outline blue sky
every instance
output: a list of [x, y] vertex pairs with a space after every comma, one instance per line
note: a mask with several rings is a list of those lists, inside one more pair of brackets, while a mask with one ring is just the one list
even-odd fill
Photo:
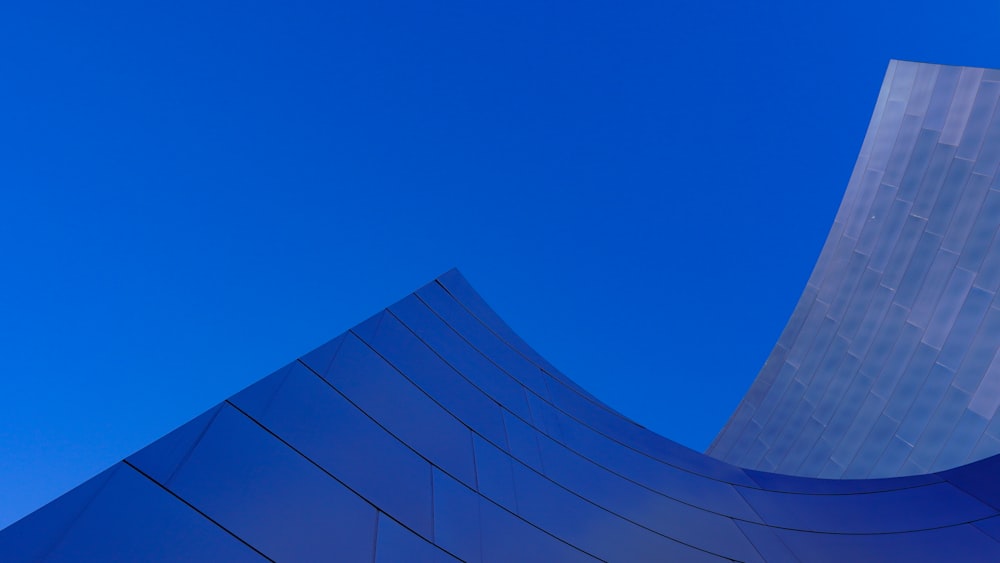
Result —
[[10, 523], [269, 372], [354, 325], [452, 267], [458, 267], [515, 330], [576, 381], [635, 420], [692, 448], [703, 450], [726, 420], [771, 350], [808, 277], [847, 183], [889, 58], [1000, 68], [1000, 3], [956, 2], [722, 3], [688, 2], [480, 2], [372, 3], [122, 2], [10, 5], [0, 7], [0, 294], [0, 527]]

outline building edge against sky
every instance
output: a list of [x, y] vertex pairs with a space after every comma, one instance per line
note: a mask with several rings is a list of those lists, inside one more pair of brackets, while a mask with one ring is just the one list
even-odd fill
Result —
[[[820, 479], [746, 469], [687, 448], [637, 425], [573, 383], [519, 338], [456, 271], [451, 271], [336, 338], [278, 370], [0, 532], [0, 558], [6, 561], [142, 560], [147, 561], [493, 561], [658, 560], [706, 561], [993, 560], [1000, 558], [1000, 455], [957, 467], [883, 479]], [[992, 181], [1000, 155], [1000, 125], [979, 116], [994, 109], [995, 71], [892, 62], [845, 201], [805, 293], [777, 347], [796, 374], [761, 382], [766, 366], [713, 448], [719, 457], [722, 443], [749, 451], [767, 439], [735, 426], [752, 401], [773, 407], [778, 438], [807, 411], [810, 421], [828, 402], [850, 403], [863, 388], [866, 394], [839, 439], [867, 452], [885, 424], [867, 410], [870, 396], [884, 399], [885, 410], [911, 387], [906, 369], [888, 369], [899, 356], [916, 366], [919, 352], [940, 342], [934, 365], [949, 366], [944, 350], [967, 344], [945, 390], [922, 378], [907, 413], [934, 389], [940, 391], [923, 426], [936, 428], [952, 390], [970, 387], [962, 367], [987, 340], [992, 298], [974, 324], [966, 318], [987, 287], [994, 255], [983, 235], [992, 200]], [[969, 441], [956, 424], [930, 435], [942, 441], [934, 458]], [[963, 409], [988, 409], [987, 363]], [[843, 365], [852, 356], [862, 364], [851, 377], [837, 378], [825, 367]], [[820, 457], [797, 446], [809, 440], [796, 434], [785, 456]], [[899, 333], [863, 341], [864, 330]], [[899, 285], [883, 284], [894, 271]]]
[[811, 277], [776, 346], [735, 412], [706, 452], [741, 467], [807, 476], [861, 478], [925, 473], [953, 467], [1000, 452], [1000, 354], [1000, 302], [995, 298], [1000, 284], [1000, 195], [996, 173], [1000, 160], [1000, 118], [995, 114], [1000, 90], [1000, 70], [891, 61], [863, 145], [841, 205]]
[[454, 270], [326, 344], [254, 384], [0, 533], [0, 551], [5, 561], [141, 560], [146, 561], [575, 561], [610, 560], [753, 561], [842, 561], [848, 558], [993, 559], [1000, 557], [1000, 495], [994, 480], [1000, 457], [944, 472], [877, 480], [821, 480], [745, 470], [686, 448], [633, 423], [577, 387], [517, 337]]

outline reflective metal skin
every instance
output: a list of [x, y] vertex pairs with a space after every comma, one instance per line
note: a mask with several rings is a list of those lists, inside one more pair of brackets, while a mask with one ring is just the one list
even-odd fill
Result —
[[774, 350], [734, 414], [709, 448], [708, 454], [739, 466], [796, 475], [841, 478], [885, 477], [938, 471], [1000, 453], [1000, 354], [1000, 302], [995, 298], [1000, 284], [1000, 187], [996, 173], [1000, 160], [1000, 119], [995, 114], [1000, 91], [1000, 71], [894, 61], [889, 66], [862, 148], [836, 219], [807, 286]]
[[994, 478], [1000, 457], [946, 472], [879, 480], [819, 480], [745, 470], [693, 451], [642, 428], [583, 392], [517, 337], [454, 270], [339, 337], [263, 379], [0, 533], [0, 558], [4, 561], [586, 561], [696, 561], [995, 560], [1000, 558], [1000, 486]]
[[711, 454], [753, 466], [834, 476], [921, 473], [881, 479], [822, 479], [750, 470], [689, 449], [640, 427], [581, 389], [526, 345], [454, 270], [345, 333], [256, 383], [1, 532], [0, 561], [436, 561], [506, 562], [520, 561], [1000, 561], [1000, 455], [945, 471], [920, 471], [995, 453], [992, 422], [1000, 397], [992, 360], [996, 349], [993, 296], [1000, 282], [1000, 252], [990, 249], [1000, 213], [1000, 192], [991, 188], [1000, 156], [1000, 125], [991, 118], [1000, 87], [1000, 72], [894, 62], [890, 67], [848, 194], [809, 285], [770, 361], [714, 445]]

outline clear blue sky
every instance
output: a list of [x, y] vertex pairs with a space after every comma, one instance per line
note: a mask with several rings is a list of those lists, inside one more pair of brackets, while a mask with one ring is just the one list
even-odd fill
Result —
[[1000, 4], [993, 2], [583, 2], [260, 3], [189, 2], [7, 3], [0, 7], [0, 320], [0, 527], [8, 524], [271, 371], [350, 327], [452, 267], [457, 267], [523, 337], [581, 385], [639, 422], [694, 449], [703, 449], [726, 420], [771, 350], [808, 277], [847, 183], [889, 58], [1000, 68]]

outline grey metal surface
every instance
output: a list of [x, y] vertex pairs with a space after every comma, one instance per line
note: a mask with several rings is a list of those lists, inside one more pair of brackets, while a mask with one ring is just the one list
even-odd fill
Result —
[[995, 177], [1000, 160], [1000, 120], [995, 116], [1000, 95], [1000, 71], [894, 61], [890, 62], [861, 151], [840, 208], [811, 277], [783, 333], [750, 390], [706, 453], [739, 466], [797, 475], [836, 478], [863, 478], [916, 474], [950, 468], [1000, 452], [1000, 356], [1000, 303], [995, 299], [1000, 282], [1000, 243], [995, 239], [1000, 221], [1000, 188]]

